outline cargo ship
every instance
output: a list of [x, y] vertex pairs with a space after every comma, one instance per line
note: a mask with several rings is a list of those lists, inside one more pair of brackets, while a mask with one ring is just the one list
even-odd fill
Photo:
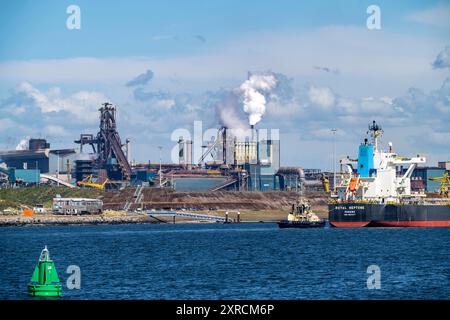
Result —
[[418, 164], [424, 164], [426, 160], [425, 156], [406, 157], [400, 156], [393, 151], [393, 144], [389, 142], [388, 151], [383, 151], [380, 146], [380, 139], [383, 133], [382, 129], [374, 120], [367, 133], [369, 135], [359, 147], [358, 158], [352, 159], [348, 157], [340, 161], [341, 167], [345, 169], [339, 178], [340, 182], [336, 184], [333, 200], [328, 204], [330, 225], [336, 227], [450, 227], [450, 198], [428, 198], [424, 192], [412, 192], [410, 182], [412, 173]]

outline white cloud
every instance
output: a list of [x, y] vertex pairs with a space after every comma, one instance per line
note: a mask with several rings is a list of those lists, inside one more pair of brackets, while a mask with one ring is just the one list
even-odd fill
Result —
[[335, 96], [333, 92], [329, 88], [325, 87], [319, 87], [311, 86], [309, 89], [308, 94], [309, 98], [312, 103], [317, 105], [321, 107], [328, 108], [332, 107], [335, 103]]
[[66, 111], [78, 120], [88, 122], [95, 122], [98, 108], [103, 102], [108, 101], [107, 97], [101, 93], [97, 92], [83, 91], [76, 92], [70, 95], [64, 96], [59, 88], [51, 88], [47, 93], [37, 89], [28, 82], [22, 82], [14, 88], [10, 97], [4, 102], [0, 106], [5, 112], [18, 116], [27, 112], [31, 108], [36, 107], [44, 114], [48, 113]]
[[44, 128], [43, 130], [45, 134], [52, 136], [68, 136], [69, 134], [62, 126], [58, 125], [49, 125], [45, 127]]
[[383, 116], [394, 115], [399, 114], [401, 110], [400, 109], [396, 109], [392, 102], [392, 99], [388, 97], [375, 98], [373, 97], [367, 97], [362, 99], [361, 98], [359, 112], [366, 114], [374, 114], [378, 113]]
[[294, 97], [293, 97], [291, 101], [280, 101], [274, 100], [270, 101], [267, 105], [267, 113], [268, 115], [272, 115], [278, 117], [284, 117], [289, 116], [295, 114], [299, 114], [303, 112], [303, 108], [299, 101]]
[[173, 99], [163, 99], [165, 100], [160, 100], [156, 101], [155, 106], [155, 107], [160, 108], [167, 109], [171, 109], [176, 106], [176, 101]]
[[409, 20], [434, 26], [439, 27], [450, 27], [450, 5], [446, 3], [440, 3], [435, 6], [429, 9], [424, 10], [410, 14], [408, 17]]

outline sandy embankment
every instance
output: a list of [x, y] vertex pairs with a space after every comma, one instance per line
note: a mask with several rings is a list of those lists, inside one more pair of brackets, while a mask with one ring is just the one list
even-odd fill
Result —
[[[299, 193], [278, 191], [270, 192], [175, 192], [170, 190], [152, 189], [144, 189], [141, 202], [132, 204], [130, 213], [121, 210], [128, 201], [133, 201], [134, 188], [124, 190], [105, 192], [99, 197], [103, 200], [105, 212], [100, 215], [76, 215], [72, 216], [48, 214], [35, 214], [30, 217], [24, 216], [20, 213], [0, 215], [0, 226], [50, 225], [92, 224], [149, 223], [164, 222], [173, 223], [173, 216], [155, 216], [155, 218], [148, 216], [154, 211], [181, 211], [225, 217], [227, 210], [230, 221], [236, 221], [238, 211], [241, 222], [272, 222], [285, 219], [292, 206], [299, 198]], [[322, 218], [327, 218], [327, 195], [321, 192], [307, 192], [303, 197], [311, 204], [312, 210]], [[188, 217], [182, 217], [176, 216], [175, 223], [212, 222], [209, 220], [201, 221]]]
[[[173, 216], [156, 216], [159, 220], [150, 217], [146, 214], [130, 213], [116, 211], [113, 213], [107, 213], [99, 215], [74, 215], [70, 216], [66, 215], [40, 214], [36, 214], [32, 216], [24, 216], [19, 214], [13, 215], [0, 215], [0, 226], [33, 226], [56, 225], [73, 225], [96, 224], [139, 224], [164, 222], [169, 223], [173, 223]], [[287, 210], [241, 210], [239, 214], [241, 222], [273, 222], [285, 219], [287, 215]], [[183, 223], [214, 222], [205, 220], [203, 221], [187, 217], [177, 217], [175, 219], [175, 223]], [[226, 217], [225, 210], [218, 211], [203, 211], [195, 213], [207, 214], [215, 216]], [[237, 210], [230, 210], [228, 216], [231, 221], [237, 221]], [[322, 210], [314, 210], [321, 217], [326, 219], [326, 208], [318, 208]]]
[[120, 215], [82, 215], [84, 216], [74, 215], [70, 216], [66, 215], [40, 214], [36, 214], [32, 216], [14, 215], [6, 215], [0, 216], [0, 226], [11, 226], [44, 225], [65, 225], [88, 224], [115, 224], [138, 223], [150, 223], [154, 222], [148, 216], [132, 214]]

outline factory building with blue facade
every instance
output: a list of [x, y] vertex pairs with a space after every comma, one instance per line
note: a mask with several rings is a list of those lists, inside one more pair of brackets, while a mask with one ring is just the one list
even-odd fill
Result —
[[280, 189], [280, 181], [277, 173], [280, 167], [280, 140], [262, 140], [258, 142], [257, 149], [257, 158], [258, 160], [256, 164], [245, 164], [244, 168], [248, 173], [249, 177], [248, 186], [249, 190], [261, 191], [274, 190]]

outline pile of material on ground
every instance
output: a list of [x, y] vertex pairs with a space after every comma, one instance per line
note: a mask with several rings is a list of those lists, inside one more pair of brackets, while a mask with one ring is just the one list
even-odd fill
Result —
[[[121, 190], [109, 191], [104, 192], [100, 198], [103, 200], [105, 209], [121, 210], [127, 201], [133, 202], [130, 209], [167, 209], [223, 210], [277, 210], [290, 208], [296, 201], [299, 197], [299, 193], [295, 192], [275, 191], [258, 192], [246, 191], [237, 192], [233, 191], [199, 192], [179, 192], [169, 189], [146, 188], [142, 190], [143, 196], [140, 202], [134, 203], [133, 195], [135, 190], [133, 187]], [[312, 206], [318, 205], [322, 206], [326, 205], [327, 195], [322, 192], [308, 192], [303, 195], [310, 201]]]

